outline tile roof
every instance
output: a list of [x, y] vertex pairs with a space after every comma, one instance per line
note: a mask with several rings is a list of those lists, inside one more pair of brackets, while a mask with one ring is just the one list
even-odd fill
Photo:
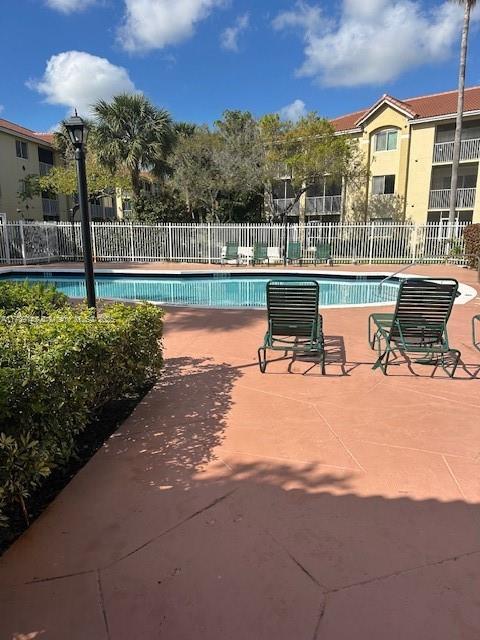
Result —
[[[386, 94], [369, 108], [335, 118], [330, 120], [337, 131], [345, 131], [356, 128], [361, 121], [366, 115], [380, 104], [385, 98], [411, 114], [412, 119], [421, 118], [431, 118], [444, 115], [455, 114], [457, 106], [457, 90], [424, 96], [409, 98], [404, 100], [400, 100]], [[464, 113], [472, 111], [480, 110], [480, 86], [465, 89], [465, 100]]]
[[38, 139], [38, 141], [43, 143], [49, 145], [53, 144], [53, 134], [47, 133], [38, 133], [20, 125], [18, 125], [7, 120], [0, 118], [0, 128], [8, 130], [15, 134], [25, 136], [29, 138]]

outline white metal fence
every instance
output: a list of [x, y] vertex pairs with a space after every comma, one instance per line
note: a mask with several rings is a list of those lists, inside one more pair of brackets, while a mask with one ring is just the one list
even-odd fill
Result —
[[[149, 225], [126, 223], [92, 223], [93, 256], [96, 261], [126, 262], [158, 261], [220, 263], [227, 242], [237, 242], [246, 256], [251, 255], [251, 249], [255, 243], [263, 242], [273, 250], [268, 253], [282, 260], [289, 243], [300, 242], [304, 262], [313, 262], [316, 243], [328, 244], [333, 261], [340, 263], [384, 263], [441, 262], [449, 257], [459, 262], [463, 262], [463, 230], [467, 224], [457, 224], [453, 231], [454, 243], [448, 241], [448, 223], [444, 222], [424, 225], [380, 223], [359, 224], [309, 223], [304, 225], [292, 224], [169, 224]], [[18, 222], [0, 224], [0, 263], [23, 264], [62, 261], [75, 261], [83, 258], [80, 223], [32, 223]]]

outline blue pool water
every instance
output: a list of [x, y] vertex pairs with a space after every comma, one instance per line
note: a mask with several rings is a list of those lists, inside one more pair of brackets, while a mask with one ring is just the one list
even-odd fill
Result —
[[[96, 276], [97, 297], [104, 298], [146, 300], [170, 304], [222, 307], [266, 307], [266, 284], [270, 279], [293, 280], [297, 281], [303, 278], [283, 276], [260, 277], [233, 275], [229, 277], [215, 275], [215, 277], [169, 277], [157, 276], [143, 277], [121, 276]], [[398, 282], [390, 281], [379, 288], [379, 279], [354, 279], [330, 277], [326, 278], [314, 278], [320, 283], [320, 307], [380, 303], [390, 303], [396, 300], [398, 289]], [[3, 276], [0, 280], [25, 280], [53, 284], [61, 291], [73, 298], [82, 298], [86, 295], [83, 275], [49, 274], [15, 274]]]

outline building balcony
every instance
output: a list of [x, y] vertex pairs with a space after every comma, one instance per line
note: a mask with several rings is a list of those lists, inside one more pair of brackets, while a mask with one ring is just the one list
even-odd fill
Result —
[[[460, 161], [477, 160], [480, 158], [480, 138], [474, 138], [470, 139], [461, 140], [460, 157]], [[451, 163], [453, 160], [453, 150], [454, 144], [453, 140], [448, 142], [434, 143], [433, 163]]]
[[[429, 200], [429, 209], [435, 209], [448, 210], [450, 205], [450, 199], [451, 189], [441, 189], [439, 190], [431, 190]], [[456, 209], [473, 209], [475, 204], [476, 188], [458, 188], [456, 196]]]
[[47, 198], [42, 198], [42, 213], [45, 215], [59, 215], [59, 203], [57, 199]]
[[328, 195], [330, 196], [306, 197], [306, 214], [314, 215], [316, 214], [321, 215], [331, 213], [340, 213], [342, 202], [342, 195]]
[[39, 172], [40, 176], [46, 176], [50, 171], [53, 167], [55, 165], [45, 162], [39, 161]]
[[[291, 205], [295, 200], [292, 198], [280, 198], [273, 200], [274, 210], [276, 214], [282, 215]], [[295, 215], [295, 216], [299, 215], [299, 202], [298, 200], [290, 211], [289, 209], [288, 215]]]

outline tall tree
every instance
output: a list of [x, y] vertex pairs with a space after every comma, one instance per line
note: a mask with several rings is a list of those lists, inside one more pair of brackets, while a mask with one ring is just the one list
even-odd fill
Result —
[[[277, 113], [262, 117], [260, 123], [266, 151], [265, 174], [264, 178], [267, 184], [271, 184], [288, 176], [293, 196], [288, 204], [282, 212], [284, 220], [306, 191], [327, 175], [340, 178], [344, 175], [350, 163], [352, 145], [345, 136], [337, 136], [330, 122], [314, 113], [310, 113], [296, 122], [282, 121]], [[304, 210], [300, 207], [300, 222], [304, 222]]]
[[94, 114], [97, 120], [95, 146], [99, 160], [111, 169], [116, 169], [121, 165], [127, 169], [130, 175], [134, 199], [141, 195], [141, 171], [147, 171], [158, 177], [164, 177], [169, 171], [167, 160], [173, 148], [176, 136], [175, 127], [168, 112], [153, 105], [145, 96], [138, 94], [122, 94], [114, 97], [110, 103], [100, 99], [94, 106]]
[[464, 14], [461, 40], [458, 85], [456, 124], [454, 141], [452, 167], [449, 218], [449, 237], [451, 237], [455, 219], [457, 192], [459, 162], [460, 158], [464, 105], [464, 94], [466, 71], [466, 64], [468, 44], [468, 37], [471, 13], [476, 4], [476, 0], [452, 0], [464, 7]]

